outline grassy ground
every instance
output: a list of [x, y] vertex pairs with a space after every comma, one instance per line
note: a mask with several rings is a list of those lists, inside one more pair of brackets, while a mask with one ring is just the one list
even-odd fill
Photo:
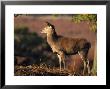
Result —
[[15, 70], [14, 73], [15, 71], [15, 76], [68, 76], [75, 75], [73, 73], [68, 70], [64, 69], [66, 70], [62, 69], [61, 72], [58, 67], [52, 67], [54, 68], [47, 67], [47, 66], [43, 64], [44, 65], [41, 64], [40, 66], [36, 65], [22, 66], [15, 66]]

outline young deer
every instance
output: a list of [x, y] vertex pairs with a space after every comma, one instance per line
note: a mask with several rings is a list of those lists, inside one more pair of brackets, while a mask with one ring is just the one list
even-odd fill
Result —
[[53, 53], [56, 53], [59, 59], [60, 71], [61, 69], [61, 62], [63, 62], [64, 70], [65, 68], [65, 59], [67, 55], [72, 55], [79, 54], [84, 64], [83, 75], [85, 72], [87, 67], [89, 69], [86, 71], [90, 72], [89, 65], [89, 59], [88, 61], [87, 56], [90, 46], [91, 48], [91, 44], [85, 39], [77, 38], [70, 38], [59, 36], [56, 34], [54, 25], [51, 24], [47, 22], [46, 21], [47, 25], [44, 29], [43, 29], [41, 33], [46, 33], [47, 35], [47, 41], [48, 43], [52, 49]]

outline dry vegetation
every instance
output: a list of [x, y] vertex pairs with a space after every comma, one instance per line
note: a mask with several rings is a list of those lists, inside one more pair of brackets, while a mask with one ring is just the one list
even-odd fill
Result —
[[59, 68], [60, 67], [49, 67], [45, 64], [42, 64], [38, 65], [34, 64], [32, 65], [24, 66], [20, 65], [16, 65], [14, 68], [14, 75], [17, 76], [97, 76], [94, 74], [92, 74], [92, 72], [89, 74], [87, 74], [87, 73], [83, 75], [83, 72], [82, 74], [81, 69], [79, 73], [77, 72], [66, 69], [61, 69], [61, 72]]
[[15, 76], [68, 76], [75, 75], [73, 73], [68, 70], [64, 69], [66, 70], [62, 69], [61, 72], [58, 67], [55, 67], [51, 68], [46, 66], [46, 64], [40, 64], [39, 66], [37, 65], [21, 66], [15, 66]]

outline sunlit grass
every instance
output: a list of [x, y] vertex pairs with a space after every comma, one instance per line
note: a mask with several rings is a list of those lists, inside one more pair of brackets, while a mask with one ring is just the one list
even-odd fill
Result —
[[15, 66], [15, 76], [68, 76], [73, 75], [73, 73], [66, 69], [63, 69], [60, 71], [59, 67], [53, 67], [51, 68], [46, 66], [48, 65], [44, 64], [40, 64], [39, 66], [37, 65], [22, 66]]

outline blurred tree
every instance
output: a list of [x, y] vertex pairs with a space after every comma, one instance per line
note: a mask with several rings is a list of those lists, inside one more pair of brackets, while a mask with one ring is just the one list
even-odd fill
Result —
[[[57, 56], [51, 53], [51, 49], [49, 45], [48, 45], [46, 40], [45, 40], [41, 37], [35, 32], [30, 32], [28, 28], [24, 26], [20, 26], [22, 27], [18, 27], [14, 29], [14, 55], [16, 56], [29, 58], [28, 57], [32, 58], [31, 59], [31, 60], [29, 64], [34, 60], [36, 64], [40, 64], [42, 62], [48, 63], [50, 58], [51, 60], [51, 62], [57, 66], [56, 63], [57, 65], [56, 61], [57, 62], [56, 57], [53, 56]], [[16, 57], [15, 56], [15, 61], [16, 61]], [[42, 61], [39, 60], [42, 59]], [[14, 63], [18, 64], [17, 63], [17, 62]], [[54, 59], [55, 61], [53, 61]]]
[[[72, 17], [72, 21], [76, 22], [74, 23], [79, 23], [83, 21], [87, 21], [90, 26], [90, 30], [93, 31], [97, 36], [96, 32], [97, 34], [97, 15], [95, 14], [77, 14], [79, 15], [75, 15]], [[95, 46], [94, 57], [93, 66], [91, 71], [93, 75], [97, 75], [97, 41], [95, 41]]]
[[97, 15], [95, 14], [77, 14], [79, 15], [75, 15], [72, 17], [72, 21], [76, 22], [74, 23], [79, 23], [83, 21], [87, 21], [90, 26], [90, 30], [91, 30], [96, 33], [97, 31]]
[[21, 27], [15, 28], [14, 33], [17, 34], [27, 34], [28, 32], [28, 27], [22, 26]]

